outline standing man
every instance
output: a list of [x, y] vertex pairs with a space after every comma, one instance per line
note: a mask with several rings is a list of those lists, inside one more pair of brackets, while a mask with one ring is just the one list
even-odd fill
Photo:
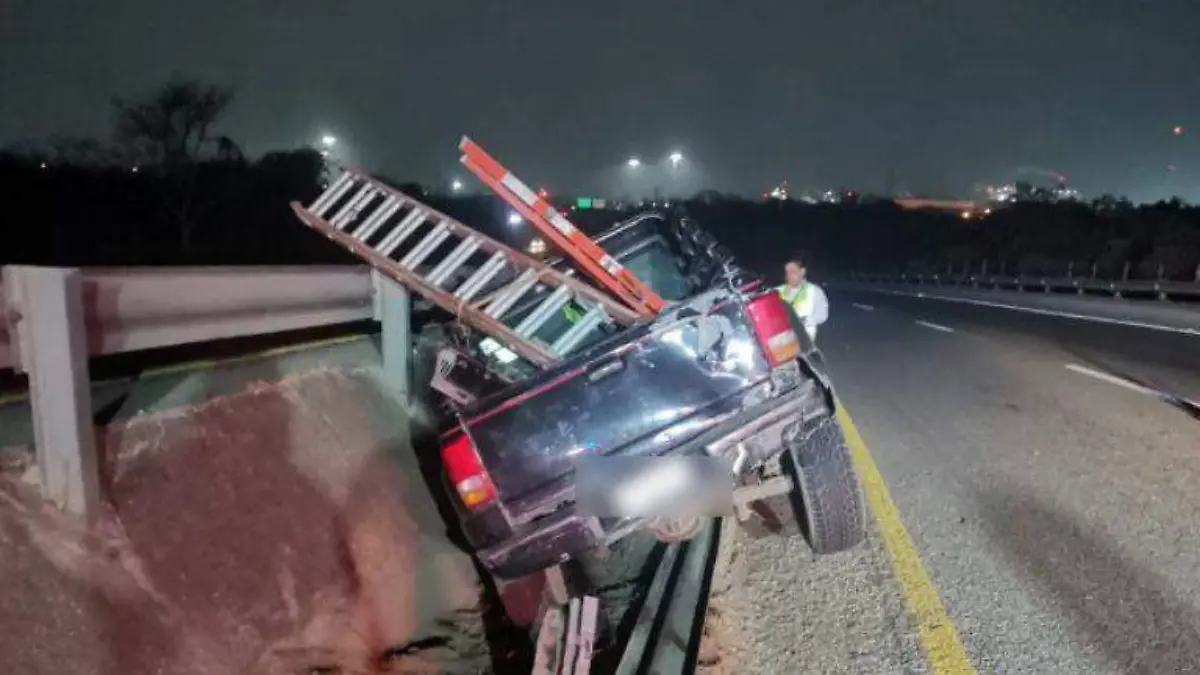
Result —
[[828, 317], [828, 300], [822, 288], [806, 279], [806, 268], [802, 260], [798, 257], [790, 260], [785, 264], [785, 273], [786, 283], [778, 287], [777, 290], [785, 302], [790, 305], [801, 320], [810, 338], [815, 341], [818, 326], [824, 323]]

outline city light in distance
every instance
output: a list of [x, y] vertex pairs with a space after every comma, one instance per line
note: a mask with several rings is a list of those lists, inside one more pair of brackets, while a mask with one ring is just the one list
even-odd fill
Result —
[[1184, 128], [1178, 125], [1173, 128], [1173, 133], [1177, 136], [1181, 136], [1184, 132]]
[[454, 179], [451, 184], [451, 190], [455, 193], [460, 192], [463, 188], [463, 184], [459, 179]]
[[670, 154], [669, 160], [673, 166], [678, 166], [682, 162], [683, 158], [682, 152], [675, 151]]
[[322, 146], [327, 149], [331, 148], [335, 146], [337, 142], [337, 138], [330, 134], [323, 134], [320, 140]]
[[529, 243], [528, 252], [533, 255], [543, 255], [546, 251], [546, 245], [545, 241], [539, 238], [535, 238]]
[[510, 226], [518, 225], [522, 223], [524, 219], [516, 212], [514, 211], [509, 213], [507, 221]]
[[639, 158], [635, 157], [631, 157], [626, 161], [627, 167], [635, 169], [641, 167], [641, 162]]

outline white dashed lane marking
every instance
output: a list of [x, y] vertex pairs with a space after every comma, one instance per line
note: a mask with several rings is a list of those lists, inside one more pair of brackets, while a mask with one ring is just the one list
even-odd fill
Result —
[[943, 332], [952, 333], [956, 332], [955, 329], [938, 324], [920, 320], [916, 320], [917, 324], [931, 329]]
[[858, 309], [865, 311], [874, 311], [874, 307], [870, 305], [858, 303], [852, 303], [852, 306]]

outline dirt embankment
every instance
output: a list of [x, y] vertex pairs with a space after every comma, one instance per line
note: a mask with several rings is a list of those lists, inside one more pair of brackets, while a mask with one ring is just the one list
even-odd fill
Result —
[[486, 672], [492, 661], [485, 636], [478, 578], [468, 557], [451, 544], [413, 456], [405, 413], [367, 374], [320, 371], [193, 407], [139, 418], [100, 431], [111, 510], [89, 528], [40, 501], [19, 468], [0, 476], [0, 671], [30, 675], [70, 673], [86, 675], [263, 673]]

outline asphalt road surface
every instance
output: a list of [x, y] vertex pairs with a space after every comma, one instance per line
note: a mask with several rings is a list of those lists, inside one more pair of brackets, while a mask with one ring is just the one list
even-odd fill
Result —
[[[833, 317], [819, 336], [841, 397], [880, 470], [907, 531], [974, 667], [988, 673], [1172, 673], [1200, 671], [1200, 417], [1183, 402], [1161, 397], [1157, 391], [1200, 401], [1200, 336], [1058, 318], [939, 301], [861, 292], [832, 292]], [[880, 583], [903, 596], [911, 591], [904, 583], [884, 580]]]

